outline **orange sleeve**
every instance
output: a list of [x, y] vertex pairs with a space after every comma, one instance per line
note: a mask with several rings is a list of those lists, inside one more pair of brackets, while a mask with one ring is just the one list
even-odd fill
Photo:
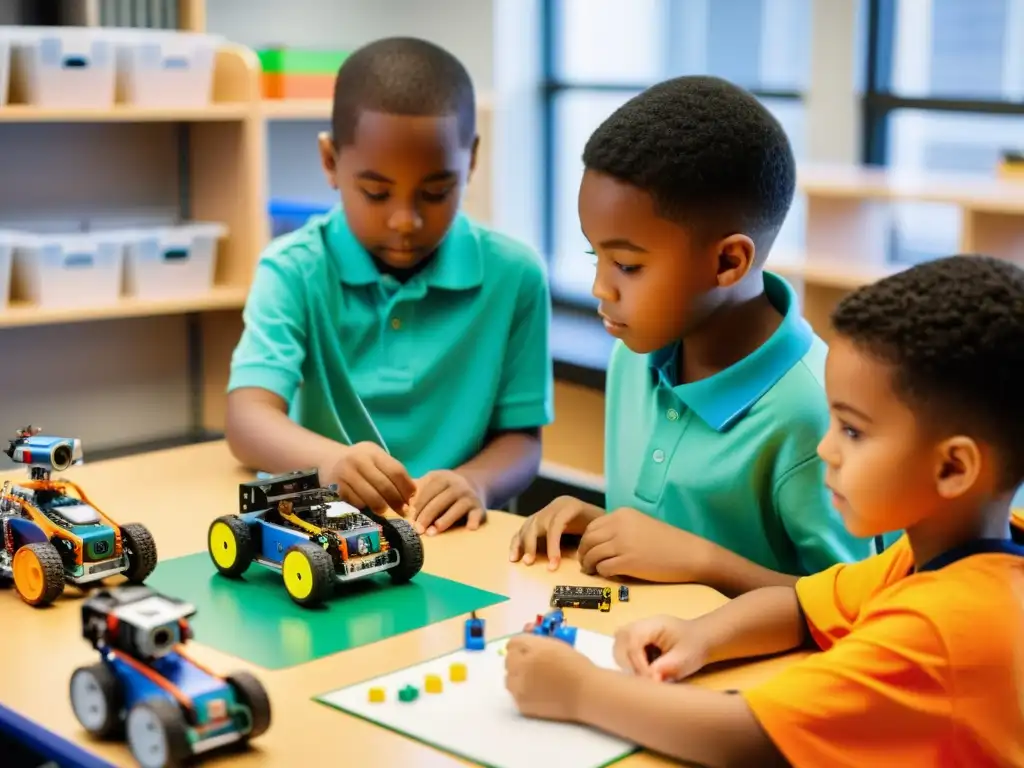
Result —
[[800, 605], [814, 641], [821, 648], [827, 650], [837, 641], [848, 634], [863, 605], [882, 588], [906, 576], [913, 564], [912, 553], [904, 536], [882, 553], [859, 562], [838, 564], [822, 572], [799, 579], [795, 587]]
[[876, 614], [862, 618], [854, 632], [832, 648], [799, 661], [768, 682], [742, 694], [764, 731], [794, 768], [893, 765], [909, 768], [942, 764], [942, 755], [949, 753], [953, 737], [950, 670], [944, 645], [934, 625], [923, 614], [892, 601]]

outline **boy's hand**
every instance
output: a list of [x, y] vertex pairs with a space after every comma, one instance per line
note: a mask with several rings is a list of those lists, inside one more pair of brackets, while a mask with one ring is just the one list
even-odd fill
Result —
[[505, 661], [507, 690], [511, 693], [520, 712], [529, 717], [566, 721], [575, 720], [582, 683], [586, 675], [597, 669], [588, 658], [560, 640], [526, 634], [514, 636], [507, 644]]
[[704, 666], [706, 657], [703, 641], [693, 622], [670, 616], [658, 616], [632, 623], [622, 628], [616, 633], [614, 645], [614, 656], [617, 663], [623, 670], [659, 681], [677, 682], [695, 673]]
[[511, 541], [509, 558], [512, 563], [522, 559], [523, 564], [530, 565], [535, 561], [538, 544], [541, 540], [545, 540], [549, 570], [555, 570], [559, 566], [561, 556], [559, 544], [563, 533], [581, 534], [592, 521], [604, 515], [604, 510], [569, 496], [563, 496], [554, 500], [547, 506], [529, 517]]
[[418, 533], [432, 535], [447, 529], [463, 518], [467, 518], [466, 526], [471, 530], [477, 529], [486, 518], [486, 503], [483, 493], [465, 476], [453, 470], [438, 470], [427, 473], [417, 481], [418, 487], [412, 503], [409, 518]]
[[381, 515], [390, 510], [401, 512], [416, 491], [416, 486], [403, 465], [377, 444], [370, 442], [362, 442], [351, 446], [342, 446], [340, 456], [328, 470], [325, 479], [327, 483], [337, 483], [340, 498], [358, 508], [368, 508]]
[[658, 520], [635, 509], [621, 508], [592, 521], [583, 533], [577, 556], [584, 573], [606, 577], [627, 576], [648, 581], [674, 583], [700, 581], [711, 546], [706, 540]]

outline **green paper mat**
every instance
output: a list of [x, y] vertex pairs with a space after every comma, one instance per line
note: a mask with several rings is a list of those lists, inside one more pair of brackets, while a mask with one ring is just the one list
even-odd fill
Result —
[[280, 573], [254, 563], [239, 581], [219, 575], [206, 551], [161, 562], [145, 584], [158, 591], [193, 604], [198, 611], [192, 620], [196, 641], [268, 669], [283, 669], [395, 636], [507, 600], [508, 597], [421, 572], [408, 584], [392, 585], [386, 573], [339, 585], [334, 598], [316, 608], [301, 608], [288, 597]]

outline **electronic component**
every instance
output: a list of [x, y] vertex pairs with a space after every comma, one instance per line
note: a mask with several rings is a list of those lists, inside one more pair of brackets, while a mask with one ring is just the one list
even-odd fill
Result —
[[556, 608], [571, 608], [597, 609], [603, 612], [609, 611], [611, 606], [611, 587], [603, 587], [569, 586], [559, 585], [554, 588], [551, 599], [550, 606]]

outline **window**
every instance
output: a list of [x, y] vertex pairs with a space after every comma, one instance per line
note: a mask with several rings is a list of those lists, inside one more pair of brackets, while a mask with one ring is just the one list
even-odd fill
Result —
[[[593, 264], [580, 229], [577, 210], [577, 192], [582, 173], [581, 155], [586, 140], [601, 121], [632, 96], [660, 80], [683, 74], [713, 74], [752, 90], [778, 118], [789, 135], [799, 160], [804, 147], [804, 113], [802, 97], [809, 76], [810, 0], [550, 0], [544, 0], [545, 115], [545, 246], [550, 258], [552, 294], [557, 301], [590, 305]], [[801, 212], [796, 204], [779, 242], [799, 235]]]
[[[1002, 152], [1024, 149], [1024, 0], [868, 0], [868, 72], [865, 96], [865, 161], [901, 170], [950, 173], [995, 174]], [[916, 203], [897, 206], [893, 230], [892, 260], [911, 262], [957, 252], [961, 225], [955, 208]]]

